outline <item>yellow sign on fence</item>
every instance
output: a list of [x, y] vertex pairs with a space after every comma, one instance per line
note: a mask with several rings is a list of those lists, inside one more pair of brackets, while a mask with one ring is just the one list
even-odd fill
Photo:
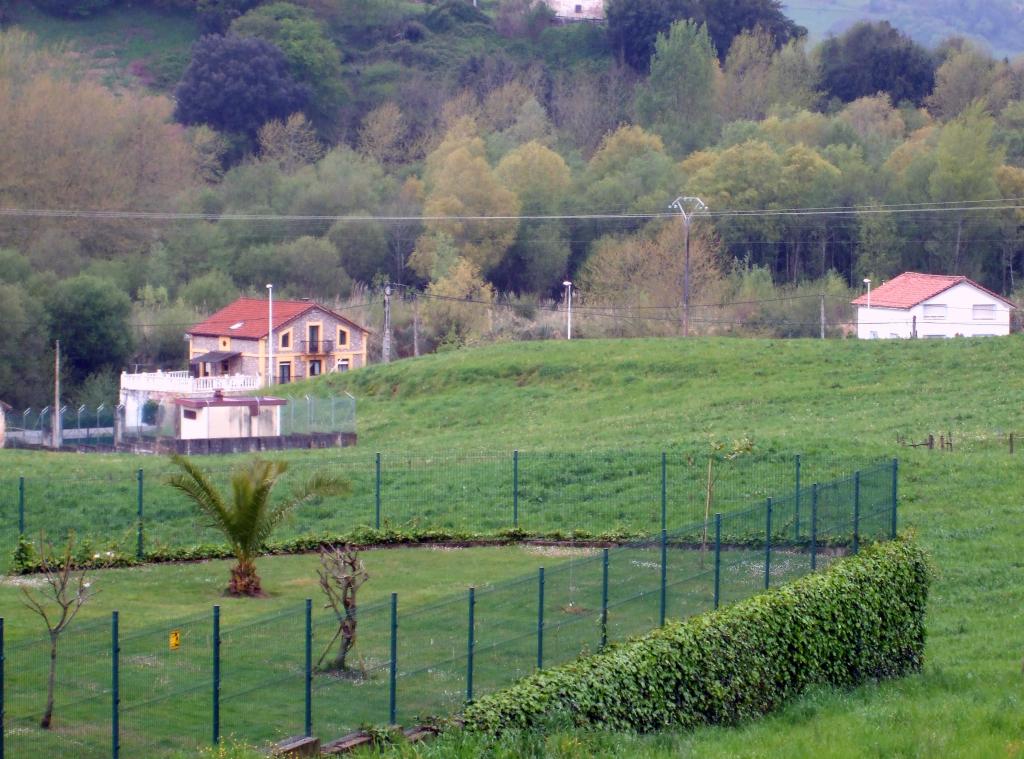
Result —
[[169, 634], [169, 649], [172, 651], [178, 650], [180, 646], [180, 630], [172, 630]]

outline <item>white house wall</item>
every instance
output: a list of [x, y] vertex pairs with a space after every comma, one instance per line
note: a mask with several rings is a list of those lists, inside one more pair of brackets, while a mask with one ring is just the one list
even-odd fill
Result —
[[881, 308], [858, 306], [858, 339], [910, 338], [912, 329], [912, 316], [909, 310], [901, 309]]
[[[938, 338], [1007, 335], [1010, 330], [1010, 309], [1006, 303], [984, 291], [963, 282], [909, 309], [874, 308], [858, 307], [858, 338], [865, 339], [905, 338], [912, 337], [915, 318], [917, 338]], [[993, 319], [975, 319], [975, 306], [993, 306]], [[940, 318], [926, 306], [944, 306], [945, 314]]]

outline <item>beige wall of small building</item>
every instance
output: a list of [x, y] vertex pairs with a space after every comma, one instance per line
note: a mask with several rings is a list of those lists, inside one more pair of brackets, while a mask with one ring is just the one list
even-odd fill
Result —
[[[252, 414], [249, 406], [213, 406], [191, 409], [184, 407], [178, 407], [179, 421], [178, 438], [185, 440], [230, 438], [265, 437], [280, 435], [280, 405], [260, 407], [258, 414]], [[194, 414], [195, 418], [188, 418]]]

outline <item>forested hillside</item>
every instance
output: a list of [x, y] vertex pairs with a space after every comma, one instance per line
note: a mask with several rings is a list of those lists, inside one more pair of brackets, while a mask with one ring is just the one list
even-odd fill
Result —
[[862, 24], [812, 47], [776, 0], [607, 0], [607, 24], [557, 24], [538, 0], [407, 2], [400, 0], [155, 0], [127, 8], [112, 0], [0, 1], [0, 319], [0, 398], [19, 405], [44, 402], [54, 338], [65, 345], [72, 400], [95, 404], [110, 397], [124, 366], [181, 367], [186, 326], [238, 295], [273, 282], [281, 296], [321, 298], [380, 332], [380, 286], [399, 284], [395, 323], [399, 355], [495, 340], [561, 335], [565, 315], [551, 312], [567, 278], [575, 282], [579, 337], [680, 333], [684, 228], [670, 204], [677, 196], [700, 197], [709, 209], [693, 217], [690, 237], [692, 334], [819, 335], [821, 303], [831, 335], [842, 335], [847, 303], [865, 276], [880, 281], [906, 269], [964, 274], [1011, 296], [1024, 269], [1021, 199], [1024, 195], [1024, 60], [1001, 60], [960, 39], [925, 48], [888, 23]]
[[1015, 0], [819, 0], [815, 2], [804, 0], [791, 0], [784, 4], [785, 11], [800, 23], [806, 26], [814, 38], [822, 39], [830, 34], [840, 34], [857, 22], [887, 20], [899, 27], [907, 30], [916, 41], [929, 46], [937, 45], [949, 37], [960, 36], [968, 38], [992, 51], [993, 55], [1013, 57], [1024, 51], [1024, 6]]

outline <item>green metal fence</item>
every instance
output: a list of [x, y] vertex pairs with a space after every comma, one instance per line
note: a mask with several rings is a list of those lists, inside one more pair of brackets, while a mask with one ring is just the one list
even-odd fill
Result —
[[[827, 455], [783, 456], [775, 454], [749, 454], [733, 458], [705, 453], [618, 450], [602, 452], [531, 452], [417, 454], [344, 452], [332, 457], [292, 456], [288, 478], [295, 482], [318, 470], [329, 471], [351, 480], [354, 492], [345, 498], [328, 498], [303, 506], [276, 533], [278, 539], [345, 534], [359, 527], [428, 528], [473, 534], [491, 534], [514, 527], [532, 534], [610, 533], [651, 536], [663, 527], [666, 513], [676, 525], [704, 518], [705, 511], [727, 511], [770, 495], [797, 491], [803, 483], [838, 478], [844, 465]], [[66, 479], [53, 476], [0, 476], [0, 567], [5, 566], [20, 533], [36, 539], [41, 531], [56, 541], [72, 532], [98, 550], [113, 549], [142, 558], [151, 547], [186, 548], [203, 543], [221, 544], [221, 537], [202, 522], [189, 502], [164, 482], [171, 465], [166, 459], [156, 459], [143, 470], [114, 469], [106, 476], [85, 475]], [[211, 475], [222, 486], [230, 475], [230, 464], [219, 463]]]
[[352, 672], [316, 672], [314, 663], [337, 629], [335, 617], [307, 602], [261, 619], [236, 624], [216, 606], [210, 614], [153, 627], [126, 618], [76, 625], [61, 639], [55, 719], [50, 731], [39, 728], [49, 661], [49, 641], [32, 640], [3, 647], [3, 624], [0, 620], [0, 757], [54, 756], [75, 757], [168, 757], [214, 743], [230, 735], [257, 745], [313, 733], [330, 740], [370, 723], [412, 724], [430, 715], [452, 714], [472, 699], [507, 686], [519, 678], [661, 625], [668, 618], [682, 618], [742, 599], [823, 567], [866, 542], [894, 537], [897, 524], [897, 464], [895, 460], [824, 482], [780, 490], [741, 507], [662, 530], [654, 537], [607, 549], [579, 549], [574, 557], [511, 581], [469, 589], [427, 606], [405, 609], [398, 599], [360, 607]]

